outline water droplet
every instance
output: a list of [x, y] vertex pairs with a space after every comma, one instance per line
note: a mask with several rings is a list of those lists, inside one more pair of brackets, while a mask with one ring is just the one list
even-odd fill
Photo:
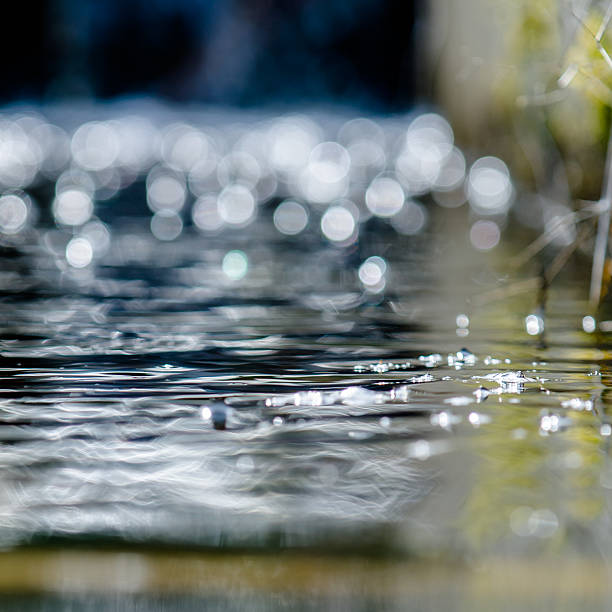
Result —
[[529, 335], [538, 335], [544, 332], [544, 322], [542, 318], [538, 315], [534, 314], [529, 314], [525, 319], [525, 324], [526, 330]]
[[582, 322], [582, 326], [583, 330], [587, 333], [593, 333], [596, 329], [597, 323], [596, 325], [596, 321], [592, 316], [588, 316], [588, 315], [583, 317]]

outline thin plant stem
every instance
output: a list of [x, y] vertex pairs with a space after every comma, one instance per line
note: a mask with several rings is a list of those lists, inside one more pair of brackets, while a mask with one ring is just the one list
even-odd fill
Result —
[[529, 261], [536, 255], [553, 241], [563, 230], [566, 225], [580, 222], [596, 216], [600, 216], [604, 211], [600, 201], [593, 205], [591, 204], [580, 210], [569, 213], [557, 219], [555, 223], [547, 230], [526, 247], [521, 254], [515, 256], [511, 263], [514, 267], [520, 267]]
[[603, 37], [612, 17], [612, 1], [610, 1], [607, 8], [606, 13], [603, 19], [599, 29], [596, 35], [596, 40], [600, 42]]
[[550, 284], [565, 265], [576, 249], [588, 239], [592, 231], [592, 224], [590, 223], [581, 228], [573, 242], [558, 253], [546, 269], [544, 273], [545, 283]]
[[612, 69], [612, 59], [606, 50], [598, 39], [596, 34], [594, 34], [579, 15], [572, 11], [572, 14], [576, 20], [577, 19], [584, 29], [592, 38], [601, 56], [604, 60], [608, 66], [608, 67]]
[[612, 130], [611, 128], [606, 155], [604, 186], [603, 192], [601, 200], [605, 208], [599, 217], [593, 255], [593, 259], [590, 290], [590, 303], [592, 310], [598, 307], [601, 297], [602, 283], [610, 229], [612, 197]]

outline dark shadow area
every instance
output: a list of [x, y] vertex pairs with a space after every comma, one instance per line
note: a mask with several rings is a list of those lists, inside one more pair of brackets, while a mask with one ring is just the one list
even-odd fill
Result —
[[145, 2], [141, 0], [97, 2], [72, 0], [39, 0], [33, 3], [8, 3], [3, 8], [4, 31], [0, 41], [0, 51], [4, 58], [0, 88], [0, 101], [102, 98], [143, 94], [181, 102], [199, 102], [248, 106], [263, 104], [336, 103], [387, 111], [405, 109], [415, 98], [415, 25], [419, 16], [419, 2], [363, 0], [241, 0], [214, 2], [191, 0]]

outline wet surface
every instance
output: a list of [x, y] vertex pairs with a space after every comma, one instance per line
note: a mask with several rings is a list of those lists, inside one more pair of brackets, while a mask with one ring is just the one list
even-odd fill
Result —
[[[159, 238], [145, 215], [116, 216], [117, 210], [134, 212], [135, 203], [124, 193], [99, 208], [100, 219], [107, 210], [105, 252], [93, 258], [82, 243], [68, 249], [76, 230], [43, 222], [4, 240], [0, 278], [0, 543], [25, 567], [57, 548], [83, 546], [90, 551], [110, 546], [130, 551], [109, 557], [114, 566], [136, 571], [132, 586], [121, 586], [120, 572], [107, 579], [118, 592], [141, 593], [123, 598], [124, 609], [195, 609], [204, 601], [221, 609], [366, 609], [384, 602], [401, 610], [419, 582], [399, 588], [401, 572], [424, 572], [432, 582], [415, 609], [471, 609], [494, 595], [461, 591], [459, 576], [489, 571], [519, 583], [522, 564], [552, 581], [560, 565], [579, 579], [560, 599], [544, 587], [522, 604], [596, 605], [610, 595], [602, 586], [592, 600], [582, 598], [588, 565], [612, 560], [609, 504], [612, 485], [607, 408], [610, 367], [606, 335], [584, 323], [586, 262], [570, 268], [551, 289], [546, 315], [536, 310], [536, 291], [489, 301], [490, 292], [507, 286], [509, 245], [475, 252], [465, 211], [440, 208], [424, 199], [430, 222], [412, 235], [402, 234], [378, 216], [359, 222], [359, 239], [335, 240], [325, 233], [324, 209], [309, 210], [310, 225], [293, 238], [281, 232], [273, 218], [280, 199], [265, 199], [247, 231], [231, 226], [217, 233], [188, 224], [175, 239]], [[88, 593], [103, 589], [90, 572], [73, 557], [54, 580], [41, 578], [55, 562], [52, 551], [36, 580], [3, 584], [3, 591], [56, 590], [69, 595], [47, 600], [48, 609], [113, 609], [116, 599], [70, 599], [80, 583]], [[175, 592], [162, 580], [156, 555], [161, 547], [172, 563], [196, 572]], [[219, 585], [202, 578], [216, 562], [228, 565]], [[249, 565], [263, 568], [259, 578], [241, 579], [244, 550]], [[308, 574], [327, 564], [336, 581], [321, 587], [322, 576]], [[361, 608], [351, 594], [356, 576], [367, 597]], [[299, 557], [271, 563], [268, 554], [288, 550]], [[295, 576], [288, 590], [270, 578], [278, 573]], [[226, 588], [242, 589], [239, 600], [224, 596]], [[389, 587], [385, 594], [372, 586], [378, 579]], [[28, 599], [18, 599], [15, 609], [27, 609]], [[198, 551], [185, 562], [180, 551]]]

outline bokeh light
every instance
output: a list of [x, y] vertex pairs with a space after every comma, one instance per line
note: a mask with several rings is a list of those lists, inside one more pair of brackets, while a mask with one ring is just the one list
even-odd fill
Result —
[[418, 116], [414, 119], [407, 130], [404, 145], [395, 162], [395, 168], [400, 179], [410, 193], [415, 194], [421, 194], [426, 192], [434, 186], [441, 172], [447, 158], [453, 149], [454, 136], [451, 128], [447, 121], [439, 115], [432, 113], [428, 113]]
[[93, 202], [89, 194], [79, 189], [67, 189], [58, 193], [55, 198], [53, 204], [53, 213], [57, 222], [60, 224], [71, 226], [77, 226], [82, 225], [88, 221], [93, 213]]
[[152, 171], [147, 178], [147, 202], [151, 210], [154, 212], [162, 210], [167, 210], [177, 212], [181, 210], [185, 202], [186, 196], [186, 188], [184, 183], [178, 175], [167, 174], [157, 169]]
[[421, 204], [413, 200], [407, 200], [401, 210], [390, 219], [391, 226], [399, 233], [405, 235], [415, 235], [421, 233], [427, 224], [428, 216], [427, 209]]
[[245, 186], [238, 184], [228, 185], [219, 195], [217, 202], [219, 217], [226, 223], [231, 226], [238, 227], [245, 227], [254, 219], [256, 212], [256, 202], [251, 192]]
[[183, 230], [183, 222], [181, 218], [177, 213], [170, 210], [159, 210], [153, 216], [150, 225], [152, 234], [159, 240], [164, 241], [172, 241], [179, 237]]
[[339, 205], [334, 205], [327, 209], [321, 219], [321, 230], [324, 236], [329, 240], [336, 243], [345, 243], [351, 241], [355, 238], [357, 222], [354, 214], [349, 211], [347, 207]]
[[84, 268], [91, 264], [93, 257], [93, 249], [91, 244], [87, 238], [81, 237], [74, 238], [67, 244], [65, 253], [66, 259], [70, 266], [77, 268]]
[[471, 243], [477, 250], [484, 251], [488, 251], [494, 248], [499, 243], [501, 235], [499, 227], [495, 222], [486, 220], [478, 220], [472, 226], [469, 234]]
[[232, 250], [225, 254], [222, 263], [222, 269], [227, 278], [233, 281], [237, 281], [243, 279], [247, 274], [249, 266], [248, 258], [244, 252], [239, 250]]
[[28, 206], [24, 198], [14, 194], [8, 194], [0, 197], [0, 232], [9, 235], [18, 233], [25, 227], [28, 219]]
[[401, 185], [391, 177], [376, 177], [369, 186], [364, 197], [368, 208], [375, 216], [384, 217], [391, 217], [399, 212], [404, 204], [405, 195]]
[[373, 293], [378, 293], [384, 290], [386, 282], [387, 264], [385, 260], [378, 256], [371, 256], [362, 263], [358, 270], [358, 276], [365, 289]]
[[507, 166], [503, 161], [495, 157], [489, 156], [478, 159], [470, 168], [467, 184], [467, 192], [470, 205], [475, 212], [484, 215], [504, 214], [511, 205], [514, 191]]
[[119, 141], [115, 125], [108, 122], [91, 122], [81, 125], [72, 136], [71, 145], [72, 157], [78, 165], [86, 170], [98, 171], [110, 167], [116, 160], [119, 154]]
[[197, 228], [205, 232], [215, 232], [223, 228], [224, 222], [219, 213], [216, 195], [209, 194], [200, 196], [195, 202], [192, 209], [192, 218], [193, 222]]
[[309, 218], [308, 213], [305, 207], [299, 203], [291, 200], [286, 200], [278, 205], [274, 212], [273, 219], [274, 224], [277, 230], [283, 234], [288, 235], [295, 235], [301, 233], [307, 226]]

